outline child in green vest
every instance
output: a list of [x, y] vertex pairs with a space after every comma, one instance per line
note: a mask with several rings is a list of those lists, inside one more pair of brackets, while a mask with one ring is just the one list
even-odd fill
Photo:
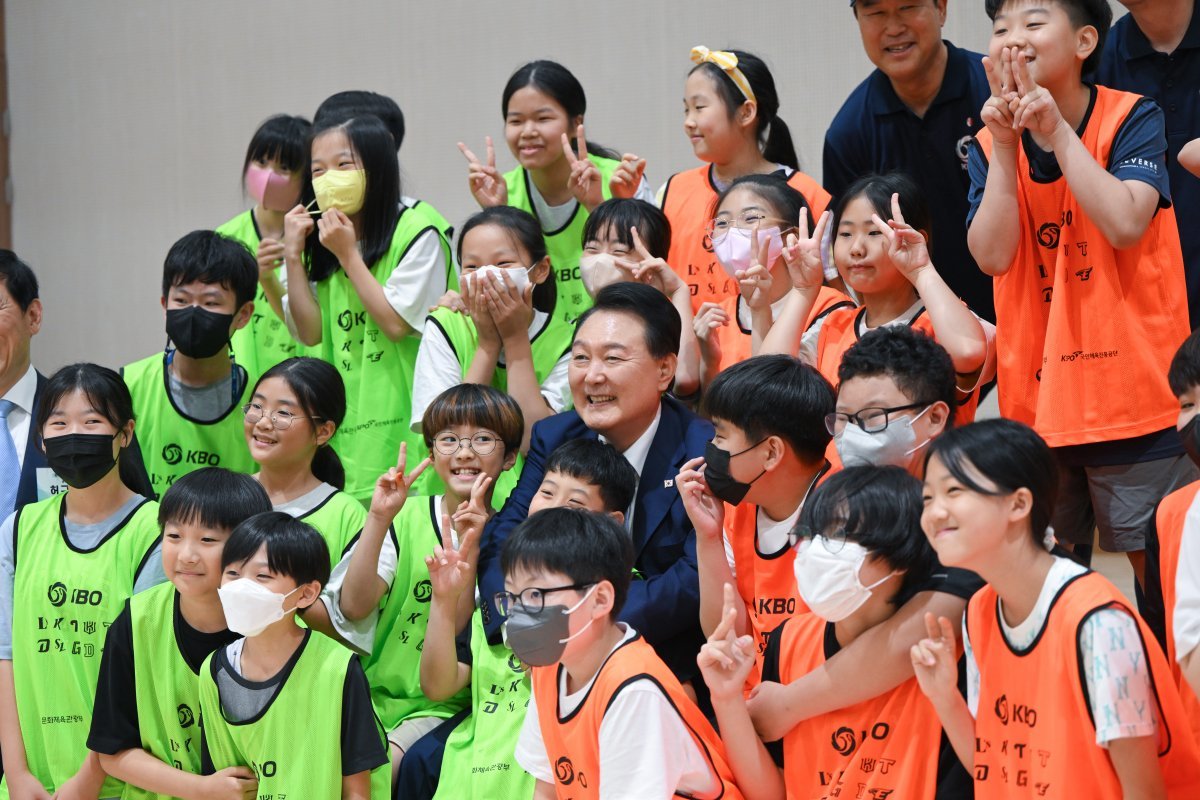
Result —
[[252, 376], [236, 362], [229, 343], [233, 333], [246, 325], [252, 315], [259, 272], [254, 259], [240, 243], [214, 232], [199, 230], [183, 236], [169, 250], [163, 268], [162, 299], [168, 339], [166, 351], [129, 364], [121, 372], [132, 396], [138, 420], [137, 442], [154, 491], [159, 497], [179, 476], [203, 466], [220, 466], [239, 472], [251, 472], [254, 465], [244, 445], [238, 411], [245, 402]]
[[[492, 488], [499, 474], [513, 466], [524, 429], [519, 405], [510, 396], [490, 386], [467, 383], [450, 388], [431, 403], [423, 419], [424, 438], [431, 455], [405, 475], [407, 448], [402, 446], [397, 465], [379, 478], [361, 537], [350, 552], [350, 560], [338, 601], [342, 615], [354, 621], [379, 611], [373, 651], [363, 660], [376, 712], [386, 731], [396, 768], [411, 744], [470, 703], [467, 691], [434, 702], [423, 694], [420, 684], [420, 660], [432, 591], [424, 556], [436, 547], [456, 543], [455, 527], [469, 524], [465, 517], [483, 508], [481, 526], [491, 514]], [[406, 504], [413, 483], [431, 462], [446, 488], [445, 494], [416, 498]], [[392, 522], [399, 561], [390, 583], [379, 575], [380, 551]], [[465, 558], [478, 560], [478, 538], [472, 536]], [[465, 625], [472, 603], [468, 596], [459, 612]]]
[[95, 754], [86, 745], [106, 629], [135, 591], [154, 586], [164, 580], [158, 549], [157, 503], [147, 498], [151, 491], [129, 450], [134, 434], [133, 404], [128, 390], [116, 372], [93, 364], [73, 364], [58, 371], [46, 383], [32, 425], [40, 437], [49, 467], [70, 487], [67, 492], [24, 506], [0, 525], [0, 741], [6, 774], [0, 785], [0, 798], [47, 798], [55, 796], [115, 798], [122, 794], [121, 782], [106, 777]]
[[[310, 149], [310, 164], [300, 202], [285, 217], [284, 254], [288, 292], [282, 302], [285, 318], [300, 341], [336, 367], [343, 377], [349, 404], [337, 447], [346, 472], [346, 491], [364, 504], [370, 499], [375, 480], [392, 466], [401, 441], [415, 449], [421, 439], [409, 429], [414, 362], [426, 313], [448, 289], [458, 288], [449, 243], [430, 216], [401, 205], [399, 167], [392, 135], [378, 118], [366, 115], [315, 130]], [[314, 202], [320, 211], [308, 210]]]
[[[445, 739], [444, 756], [435, 752], [418, 767], [416, 759], [401, 766], [401, 789], [405, 798], [437, 796], [459, 800], [531, 796], [535, 780], [515, 763], [513, 755], [529, 695], [529, 682], [524, 666], [504, 644], [489, 645], [484, 633], [482, 613], [493, 613], [485, 602], [473, 613], [469, 627], [458, 636], [455, 614], [464, 595], [473, 600], [475, 564], [463, 555], [483, 531], [468, 524], [470, 519], [486, 520], [478, 508], [459, 525], [460, 548], [442, 545], [427, 560], [433, 593], [421, 664], [421, 689], [432, 701], [452, 697], [470, 685], [471, 712]], [[577, 439], [563, 443], [550, 454], [541, 485], [530, 504], [530, 515], [549, 507], [579, 508], [609, 514], [621, 523], [635, 496], [638, 477], [631, 464], [610, 445], [594, 439]]]
[[553, 61], [539, 60], [525, 64], [512, 75], [503, 90], [502, 111], [505, 121], [505, 141], [519, 166], [502, 175], [497, 169], [492, 139], [488, 136], [485, 164], [460, 141], [458, 147], [468, 161], [470, 190], [481, 208], [510, 205], [535, 215], [543, 234], [556, 276], [558, 317], [573, 321], [592, 304], [583, 287], [579, 272], [581, 233], [588, 214], [609, 197], [637, 197], [651, 202], [654, 196], [644, 178], [645, 160], [631, 154], [620, 155], [585, 139], [583, 122], [587, 103], [582, 85], [566, 67]]
[[199, 689], [203, 727], [202, 770], [207, 773], [236, 766], [251, 767], [258, 778], [258, 797], [355, 798], [388, 797], [384, 742], [371, 710], [369, 689], [360, 664], [349, 650], [328, 638], [296, 624], [296, 612], [313, 604], [329, 574], [329, 554], [324, 539], [313, 527], [281, 512], [269, 511], [254, 516], [234, 528], [221, 557], [223, 576], [219, 596], [228, 628], [245, 637], [215, 651], [201, 666]]
[[462, 268], [461, 293], [466, 313], [439, 306], [427, 318], [416, 362], [412, 409], [412, 428], [420, 433], [422, 417], [432, 400], [448, 388], [463, 382], [490, 385], [510, 394], [522, 408], [526, 431], [520, 450], [527, 450], [529, 431], [535, 422], [571, 407], [567, 375], [574, 324], [554, 315], [556, 295], [550, 260], [537, 221], [526, 212], [505, 205], [486, 209], [469, 218], [459, 234], [457, 255]]
[[[331, 569], [337, 564], [361, 530], [367, 513], [363, 505], [344, 492], [345, 472], [331, 442], [345, 417], [347, 404], [344, 384], [338, 371], [329, 363], [309, 357], [292, 357], [272, 367], [259, 379], [244, 410], [245, 441], [259, 470], [254, 476], [270, 496], [274, 510], [285, 512], [312, 525], [322, 534], [331, 552]], [[394, 562], [393, 552], [386, 554]]]
[[106, 773], [125, 782], [124, 799], [242, 797], [258, 788], [254, 772], [244, 767], [231, 767], [209, 776], [201, 776], [198, 676], [201, 664], [213, 652], [238, 638], [227, 628], [218, 593], [223, 547], [232, 529], [249, 517], [271, 509], [267, 495], [253, 477], [210, 466], [184, 475], [164, 495], [158, 510], [158, 525], [162, 532], [162, 567], [169, 581], [130, 598], [106, 633], [88, 744]]
[[284, 324], [281, 300], [285, 290], [280, 280], [283, 252], [284, 214], [296, 204], [300, 196], [302, 176], [307, 169], [307, 143], [312, 125], [302, 117], [280, 114], [268, 118], [257, 128], [248, 146], [243, 166], [243, 180], [246, 193], [256, 204], [217, 228], [217, 232], [241, 242], [257, 260], [259, 284], [254, 300], [255, 309], [247, 325], [233, 334], [232, 346], [240, 362], [252, 376], [259, 375], [285, 359], [299, 354], [299, 347]]

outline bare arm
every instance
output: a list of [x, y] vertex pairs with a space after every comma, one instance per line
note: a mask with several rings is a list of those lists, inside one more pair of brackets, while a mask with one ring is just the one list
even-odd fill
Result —
[[[696, 530], [696, 545], [700, 592], [700, 625], [706, 636], [711, 636], [722, 621], [725, 611], [723, 594], [725, 585], [736, 586], [736, 580], [729, 566], [724, 544], [723, 527], [725, 516], [725, 505], [712, 495], [704, 481], [702, 472], [703, 458], [696, 458], [685, 463], [675, 481], [686, 511]], [[733, 628], [736, 635], [746, 635], [750, 629], [748, 614], [744, 602], [737, 603]]]
[[975, 742], [975, 721], [957, 686], [958, 654], [954, 632], [954, 623], [944, 617], [935, 618], [933, 614], [926, 614], [924, 620], [927, 636], [911, 647], [910, 657], [920, 688], [930, 701], [942, 724], [947, 737], [960, 761], [969, 772], [973, 769]]
[[[387, 298], [382, 285], [374, 278], [356, 246], [339, 256], [339, 262], [349, 279], [367, 314], [390, 341], [397, 342], [414, 333], [414, 330], [402, 316], [396, 312]], [[319, 223], [324, 225], [327, 220], [323, 219]], [[340, 214], [337, 210], [329, 212]]]
[[98, 754], [100, 765], [106, 773], [122, 781], [152, 793], [180, 798], [184, 800], [207, 800], [211, 798], [242, 797], [257, 790], [257, 780], [252, 770], [246, 767], [230, 767], [211, 775], [203, 776], [177, 769], [141, 749], [131, 748], [114, 755]]
[[1162, 771], [1159, 766], [1156, 735], [1115, 739], [1108, 742], [1108, 753], [1121, 785], [1123, 798], [1127, 800], [1160, 800], [1167, 797]]
[[322, 321], [321, 310], [311, 290], [303, 256], [306, 238], [313, 228], [314, 222], [302, 205], [298, 205], [285, 215], [284, 259], [288, 285], [288, 308], [301, 343], [311, 346], [321, 343], [322, 334]]
[[341, 796], [343, 800], [371, 800], [370, 771], [365, 770], [351, 775], [342, 777], [342, 791]]
[[355, 545], [342, 586], [339, 603], [342, 612], [349, 620], [362, 620], [376, 608], [389, 586], [379, 577], [377, 569], [383, 542], [393, 519], [386, 519], [379, 514], [369, 512], [359, 539]]
[[435, 591], [431, 601], [425, 638], [420, 660], [420, 683], [423, 694], [433, 702], [441, 702], [450, 698], [470, 683], [471, 667], [458, 661], [455, 645], [455, 604], [458, 596], [441, 596]]
[[29, 796], [41, 800], [49, 800], [50, 796], [44, 789], [39, 779], [32, 775], [29, 770], [18, 716], [11, 660], [0, 660], [0, 756], [2, 756], [5, 776], [12, 793], [23, 791]]
[[761, 341], [761, 346], [757, 354], [782, 354], [795, 356], [799, 354], [806, 323], [817, 301], [824, 278], [824, 269], [821, 259], [821, 241], [833, 215], [827, 210], [818, 219], [811, 237], [809, 233], [808, 212], [806, 208], [801, 211], [796, 234], [789, 234], [782, 254], [793, 288], [787, 297], [783, 309]]
[[990, 58], [984, 58], [983, 62], [992, 94], [981, 112], [981, 117], [992, 137], [992, 148], [982, 200], [969, 226], [967, 238], [969, 250], [982, 270], [987, 274], [995, 276], [1005, 274], [1010, 268], [1018, 250], [1020, 231], [1019, 226], [1013, 224], [1018, 214], [1017, 187], [1017, 158], [1021, 131], [1014, 128], [1014, 115], [1011, 107], [1016, 101], [1015, 84], [1012, 77], [1012, 58], [1008, 48], [1002, 52], [999, 65], [995, 65]]
[[700, 379], [701, 371], [699, 346], [693, 326], [693, 316], [689, 288], [680, 280], [680, 284], [670, 296], [671, 301], [681, 318], [681, 331], [679, 357], [676, 371], [675, 388], [677, 394], [687, 397], [700, 389]]
[[553, 784], [538, 780], [536, 781], [533, 796], [533, 800], [557, 800], [557, 793]]

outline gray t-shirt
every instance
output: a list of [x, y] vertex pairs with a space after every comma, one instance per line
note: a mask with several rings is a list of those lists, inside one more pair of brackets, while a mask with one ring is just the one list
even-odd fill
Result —
[[234, 374], [232, 373], [216, 383], [201, 387], [188, 386], [181, 381], [168, 369], [168, 383], [169, 391], [176, 407], [186, 415], [201, 422], [212, 422], [219, 419], [228, 413], [232, 404], [237, 401], [234, 391]]

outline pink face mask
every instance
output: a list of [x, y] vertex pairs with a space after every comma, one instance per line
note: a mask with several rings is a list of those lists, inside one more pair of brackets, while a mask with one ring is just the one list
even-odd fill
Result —
[[299, 191], [288, 178], [267, 168], [251, 164], [247, 169], [245, 175], [245, 184], [248, 194], [269, 211], [285, 212], [290, 210], [299, 200]]

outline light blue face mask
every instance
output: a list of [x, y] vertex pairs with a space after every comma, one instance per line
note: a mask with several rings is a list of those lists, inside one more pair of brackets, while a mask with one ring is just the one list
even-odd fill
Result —
[[890, 421], [884, 430], [874, 433], [865, 432], [857, 423], [849, 422], [833, 438], [840, 459], [845, 467], [858, 466], [896, 466], [907, 468], [913, 454], [930, 444], [931, 437], [918, 444], [913, 424], [932, 408], [932, 404], [914, 416], [898, 417]]

